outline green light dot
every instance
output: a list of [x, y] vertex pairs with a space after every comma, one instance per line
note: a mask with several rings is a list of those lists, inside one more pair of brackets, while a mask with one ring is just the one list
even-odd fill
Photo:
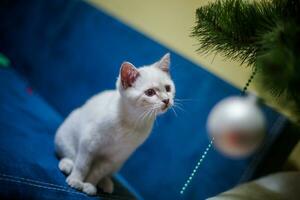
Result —
[[7, 57], [0, 53], [0, 67], [9, 67], [10, 63], [10, 61]]

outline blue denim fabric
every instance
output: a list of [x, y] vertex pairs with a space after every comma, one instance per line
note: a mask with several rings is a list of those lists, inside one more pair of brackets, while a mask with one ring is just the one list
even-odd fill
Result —
[[[54, 152], [54, 133], [63, 118], [33, 90], [29, 84], [20, 77], [11, 69], [0, 69], [0, 160], [0, 199], [100, 199], [98, 198], [92, 198], [69, 187], [65, 182], [65, 177], [58, 169], [58, 161]], [[101, 199], [133, 199], [132, 195], [118, 184], [114, 195], [100, 194]], [[132, 187], [118, 174], [117, 181], [122, 183], [127, 188]]]
[[[177, 98], [191, 100], [183, 102], [184, 112], [178, 111], [178, 118], [170, 111], [157, 120], [152, 134], [143, 146], [139, 148], [123, 167], [120, 173], [131, 186], [145, 199], [153, 200], [180, 199], [204, 199], [226, 190], [243, 181], [250, 180], [257, 166], [263, 159], [270, 146], [280, 133], [284, 123], [284, 118], [277, 113], [267, 107], [263, 108], [268, 120], [268, 136], [263, 147], [255, 154], [243, 160], [232, 160], [223, 156], [214, 150], [210, 151], [207, 157], [201, 166], [191, 185], [183, 196], [178, 193], [209, 142], [205, 126], [208, 113], [217, 102], [230, 95], [239, 95], [240, 91], [196, 65], [136, 31], [117, 20], [81, 1], [51, 0], [47, 1], [33, 0], [26, 0], [0, 7], [0, 19], [6, 19], [0, 25], [0, 51], [4, 52], [11, 60], [17, 71], [28, 80], [32, 88], [39, 93], [51, 108], [48, 112], [43, 109], [33, 107], [36, 103], [28, 105], [39, 115], [33, 119], [27, 117], [28, 113], [16, 112], [10, 115], [17, 122], [25, 120], [20, 126], [26, 129], [39, 125], [43, 128], [34, 129], [34, 135], [26, 136], [26, 142], [18, 144], [23, 150], [28, 146], [34, 146], [35, 141], [42, 133], [44, 126], [48, 127], [46, 133], [50, 139], [43, 138], [49, 142], [34, 154], [23, 153], [31, 161], [21, 168], [27, 169], [29, 177], [46, 182], [63, 183], [63, 178], [54, 167], [58, 161], [49, 155], [54, 154], [52, 138], [56, 128], [63, 118], [73, 109], [79, 106], [92, 95], [102, 90], [114, 88], [116, 78], [120, 65], [125, 59], [138, 66], [151, 63], [160, 58], [166, 52], [170, 51], [172, 59], [171, 72], [177, 88]], [[39, 176], [39, 171], [33, 166], [40, 165], [42, 159], [47, 159], [53, 168], [43, 170], [43, 176]], [[16, 186], [5, 185], [11, 189], [0, 190], [2, 194], [6, 191], [23, 190]], [[18, 137], [22, 137], [22, 133], [18, 133], [18, 125], [13, 132]], [[5, 125], [0, 132], [8, 132], [10, 126]], [[6, 114], [1, 116], [1, 120], [7, 123]], [[23, 172], [16, 172], [13, 176], [23, 176]], [[1, 163], [9, 163], [7, 159], [3, 159], [1, 154]], [[31, 120], [30, 126], [25, 124], [26, 120]], [[44, 125], [36, 122], [44, 119]], [[13, 148], [6, 151], [10, 153], [16, 150]], [[9, 166], [0, 168], [6, 171]], [[56, 198], [65, 198], [62, 194]], [[41, 155], [36, 159], [35, 154]]]

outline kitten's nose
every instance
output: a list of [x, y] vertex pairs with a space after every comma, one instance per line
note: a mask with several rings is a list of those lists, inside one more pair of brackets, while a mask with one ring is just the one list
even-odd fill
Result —
[[161, 101], [167, 105], [169, 104], [169, 99], [165, 99]]

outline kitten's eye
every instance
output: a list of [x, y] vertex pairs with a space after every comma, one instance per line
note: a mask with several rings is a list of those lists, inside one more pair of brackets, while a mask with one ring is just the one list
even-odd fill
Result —
[[170, 85], [166, 85], [165, 88], [167, 92], [170, 92], [171, 90], [171, 86]]
[[155, 90], [153, 89], [149, 89], [145, 91], [145, 94], [148, 96], [152, 96], [156, 94]]

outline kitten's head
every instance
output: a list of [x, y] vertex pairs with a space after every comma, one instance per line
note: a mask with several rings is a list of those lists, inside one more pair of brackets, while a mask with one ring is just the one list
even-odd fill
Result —
[[158, 114], [166, 112], [174, 103], [175, 86], [170, 76], [169, 70], [170, 62], [170, 54], [166, 53], [160, 60], [153, 64], [148, 66], [137, 68], [132, 64], [128, 62], [124, 62], [121, 66], [120, 70], [120, 74], [117, 83], [117, 87], [122, 97], [130, 104], [137, 108], [137, 109], [152, 112], [151, 114]]

